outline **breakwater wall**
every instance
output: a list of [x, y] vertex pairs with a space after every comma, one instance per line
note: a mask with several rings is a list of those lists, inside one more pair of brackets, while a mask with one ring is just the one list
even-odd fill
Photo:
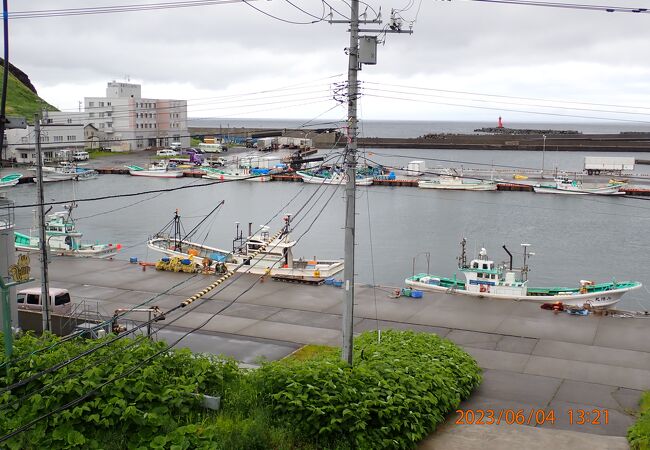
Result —
[[[559, 132], [555, 134], [491, 134], [487, 133], [465, 134], [433, 134], [412, 138], [362, 137], [357, 141], [360, 148], [398, 148], [433, 149], [539, 151], [545, 149], [549, 151], [627, 152], [650, 152], [650, 131], [646, 133], [592, 134], [576, 134]], [[346, 139], [336, 132], [324, 132], [322, 130], [241, 128], [190, 128], [190, 134], [197, 136], [219, 134], [232, 136], [251, 137], [258, 135], [278, 135], [311, 138], [317, 148], [325, 148], [335, 146], [345, 146]]]

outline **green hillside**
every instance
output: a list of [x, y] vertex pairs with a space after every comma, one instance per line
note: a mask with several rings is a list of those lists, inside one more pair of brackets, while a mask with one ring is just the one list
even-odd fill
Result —
[[[46, 102], [35, 94], [16, 78], [13, 74], [9, 73], [7, 97], [6, 112], [6, 116], [19, 116], [27, 118], [30, 123], [33, 122], [33, 118], [35, 113], [43, 109], [54, 111], [58, 110]], [[2, 85], [2, 80], [3, 68], [0, 66], [0, 88]]]

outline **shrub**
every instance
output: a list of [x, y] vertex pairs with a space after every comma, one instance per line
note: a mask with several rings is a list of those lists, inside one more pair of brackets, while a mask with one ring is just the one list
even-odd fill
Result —
[[377, 342], [377, 332], [365, 332], [354, 341], [355, 357], [353, 367], [349, 367], [336, 355], [326, 353], [317, 358], [304, 361], [291, 360], [266, 364], [258, 373], [260, 385], [278, 415], [287, 421], [299, 433], [323, 446], [340, 445], [356, 448], [411, 448], [444, 421], [446, 414], [455, 409], [481, 381], [480, 369], [471, 357], [452, 343], [435, 335], [408, 331], [384, 331], [381, 336], [381, 342]]
[[650, 391], [646, 391], [643, 395], [641, 400], [639, 417], [636, 423], [628, 430], [627, 437], [632, 449], [637, 450], [650, 450]]

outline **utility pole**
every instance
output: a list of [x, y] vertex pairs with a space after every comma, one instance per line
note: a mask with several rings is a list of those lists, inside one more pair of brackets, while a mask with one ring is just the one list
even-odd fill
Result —
[[347, 171], [346, 190], [345, 247], [344, 285], [345, 295], [343, 315], [343, 330], [342, 359], [351, 366], [353, 362], [353, 322], [354, 300], [354, 257], [355, 235], [356, 156], [357, 146], [357, 114], [358, 76], [359, 64], [358, 60], [359, 46], [359, 0], [351, 0], [349, 59], [348, 76], [348, 136], [346, 148], [346, 167]]
[[43, 182], [43, 161], [41, 147], [41, 141], [40, 118], [38, 112], [35, 116], [34, 126], [35, 134], [35, 144], [37, 159], [37, 178], [38, 200], [39, 236], [41, 259], [41, 292], [42, 314], [42, 326], [43, 332], [47, 331], [51, 331], [51, 322], [49, 304], [49, 292], [47, 244], [45, 229], [44, 195]]
[[354, 305], [354, 277], [355, 217], [357, 146], [357, 100], [359, 95], [358, 90], [358, 73], [361, 69], [361, 64], [376, 64], [376, 37], [364, 37], [364, 54], [360, 59], [360, 31], [376, 33], [412, 33], [412, 30], [401, 31], [401, 19], [397, 19], [391, 14], [390, 30], [360, 30], [359, 23], [370, 23], [381, 24], [380, 12], [375, 20], [359, 20], [359, 0], [350, 0], [350, 20], [329, 20], [329, 23], [350, 23], [350, 44], [348, 50], [348, 82], [347, 90], [348, 114], [346, 156], [345, 160], [347, 177], [346, 184], [345, 248], [344, 253], [345, 262], [344, 273], [344, 305], [342, 323], [342, 359], [351, 366], [353, 362], [353, 327]]

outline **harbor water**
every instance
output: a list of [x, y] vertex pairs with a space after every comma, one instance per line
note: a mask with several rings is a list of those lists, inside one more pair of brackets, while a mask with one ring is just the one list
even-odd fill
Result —
[[[456, 271], [460, 239], [468, 239], [468, 256], [473, 258], [483, 246], [495, 261], [506, 261], [508, 257], [501, 247], [504, 243], [515, 256], [515, 265], [521, 265], [521, 243], [531, 243], [530, 285], [578, 287], [579, 281], [638, 280], [646, 286], [624, 296], [620, 306], [626, 310], [650, 309], [650, 255], [647, 231], [650, 227], [650, 201], [620, 197], [541, 195], [530, 192], [470, 192], [425, 190], [409, 187], [370, 186], [357, 188], [356, 282], [403, 287], [403, 279], [415, 272], [428, 272], [451, 277]], [[300, 240], [294, 251], [294, 257], [342, 258], [343, 254], [344, 188], [335, 186], [322, 187], [301, 183], [239, 181], [153, 194], [80, 202], [73, 214], [85, 241], [121, 244], [120, 259], [157, 260], [162, 256], [146, 248], [146, 240], [171, 220], [177, 208], [188, 232], [223, 199], [226, 203], [204, 223], [192, 240], [227, 250], [232, 248], [236, 221], [246, 232], [249, 221], [255, 231], [268, 222], [272, 233], [280, 228], [284, 213], [295, 213], [293, 238]], [[427, 158], [427, 167], [481, 164], [540, 168], [542, 152], [475, 151], [383, 149], [365, 153], [374, 161], [400, 166], [413, 159]], [[197, 178], [166, 179], [133, 177], [122, 175], [103, 175], [91, 181], [48, 183], [45, 188], [45, 201], [80, 200], [97, 197], [205, 184], [208, 180]], [[580, 170], [585, 153], [546, 151], [545, 164], [547, 171], [556, 165], [565, 170]], [[14, 187], [7, 195], [19, 205], [34, 204], [36, 197], [36, 185], [30, 183]], [[27, 234], [33, 225], [33, 207], [18, 208], [15, 215], [17, 230]], [[642, 159], [650, 159], [650, 154], [630, 155]], [[60, 204], [53, 211], [64, 209]]]

